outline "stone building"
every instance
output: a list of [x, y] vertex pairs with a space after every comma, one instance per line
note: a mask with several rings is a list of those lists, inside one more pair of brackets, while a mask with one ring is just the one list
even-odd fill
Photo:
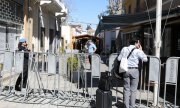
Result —
[[0, 38], [1, 44], [1, 48], [2, 50], [7, 49], [13, 50], [17, 49], [17, 45], [18, 39], [21, 35], [22, 36], [26, 38], [29, 45], [29, 48], [33, 51], [39, 52], [40, 51], [50, 51], [54, 53], [59, 51], [59, 49], [61, 46], [61, 25], [65, 22], [67, 13], [67, 9], [64, 4], [62, 0], [0, 0], [0, 36], [3, 38]]

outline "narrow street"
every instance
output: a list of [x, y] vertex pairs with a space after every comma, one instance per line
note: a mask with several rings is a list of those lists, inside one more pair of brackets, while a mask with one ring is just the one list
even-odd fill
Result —
[[0, 0], [0, 108], [62, 108], [66, 107], [99, 108], [121, 108], [125, 107], [150, 108], [180, 108], [180, 27], [180, 0]]

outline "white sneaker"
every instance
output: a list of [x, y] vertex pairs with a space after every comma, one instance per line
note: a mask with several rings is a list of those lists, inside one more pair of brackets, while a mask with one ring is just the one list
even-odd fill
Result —
[[21, 91], [15, 91], [16, 96], [17, 95], [21, 95]]
[[22, 88], [21, 91], [21, 92], [24, 96], [26, 93], [26, 88]]

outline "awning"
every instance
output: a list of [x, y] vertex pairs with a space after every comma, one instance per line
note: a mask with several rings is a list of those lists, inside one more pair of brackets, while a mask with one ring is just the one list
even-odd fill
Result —
[[73, 36], [73, 40], [74, 38], [77, 39], [95, 39], [100, 40], [100, 38], [99, 37], [95, 37], [91, 35], [85, 34], [83, 35]]
[[[156, 11], [151, 11], [150, 13], [149, 11], [149, 16], [148, 16], [148, 12], [139, 13], [135, 14], [123, 15], [115, 15], [103, 16], [99, 23], [95, 32], [95, 36], [96, 36], [103, 30], [108, 30], [118, 27], [124, 27], [133, 26], [146, 23], [150, 23], [149, 21], [149, 17], [150, 15], [151, 22], [155, 22], [156, 18]], [[172, 18], [175, 17], [180, 16], [180, 8], [175, 8], [177, 9], [172, 9], [169, 14], [168, 18]], [[166, 19], [166, 17], [168, 14], [168, 10], [164, 10], [166, 11], [162, 11], [162, 20]]]
[[46, 8], [48, 10], [53, 13], [57, 13], [59, 15], [63, 14], [67, 14], [67, 9], [61, 1], [57, 0], [40, 0], [40, 4], [41, 6]]

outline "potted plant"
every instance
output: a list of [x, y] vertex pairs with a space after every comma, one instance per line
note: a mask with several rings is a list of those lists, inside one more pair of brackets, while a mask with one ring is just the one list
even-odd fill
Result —
[[71, 81], [71, 75], [74, 75], [72, 77], [72, 81], [75, 82], [76, 82], [78, 78], [75, 78], [79, 76], [77, 76], [78, 64], [78, 59], [76, 55], [72, 57], [68, 57], [67, 62], [67, 75], [70, 81]]

